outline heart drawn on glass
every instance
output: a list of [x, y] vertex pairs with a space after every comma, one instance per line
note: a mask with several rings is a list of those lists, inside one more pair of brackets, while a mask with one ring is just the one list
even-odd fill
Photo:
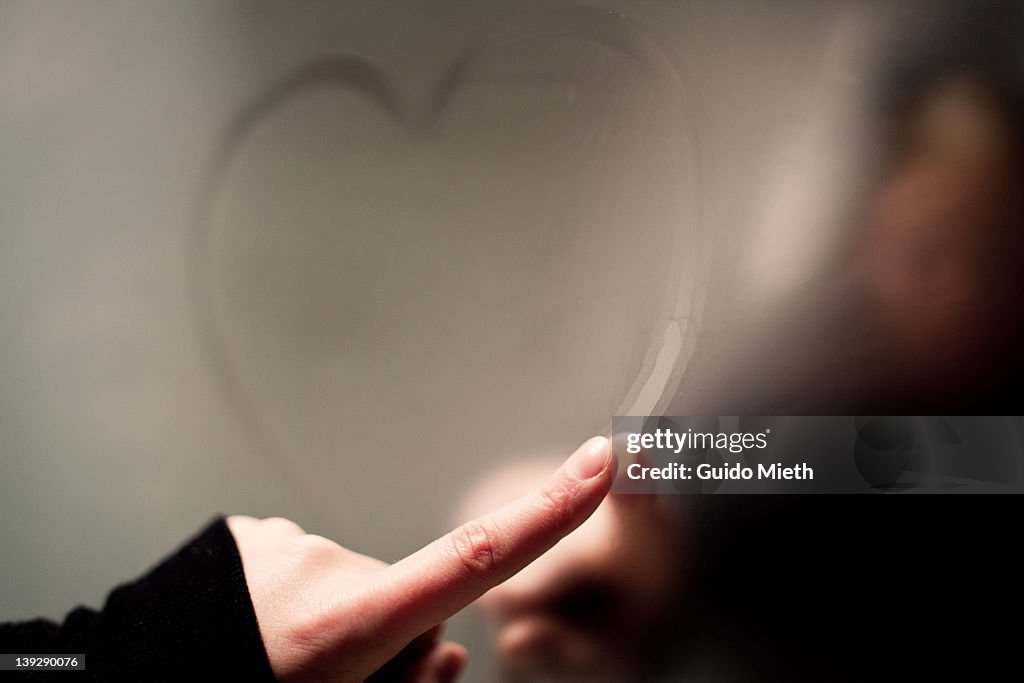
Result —
[[217, 368], [249, 431], [316, 496], [376, 510], [383, 500], [413, 500], [442, 478], [463, 483], [497, 458], [544, 448], [567, 448], [591, 434], [606, 430], [612, 415], [652, 409], [685, 360], [703, 300], [707, 241], [702, 235], [691, 115], [677, 71], [652, 41], [626, 20], [605, 12], [574, 10], [509, 23], [473, 42], [438, 80], [425, 104], [409, 105], [387, 75], [355, 56], [324, 56], [304, 64], [247, 107], [227, 132], [203, 202], [197, 248], [197, 293], [205, 331]]

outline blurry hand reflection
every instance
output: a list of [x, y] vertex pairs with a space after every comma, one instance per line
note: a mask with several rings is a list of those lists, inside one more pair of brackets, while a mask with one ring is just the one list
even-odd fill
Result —
[[[613, 495], [608, 497], [589, 520], [537, 561], [489, 592], [478, 602], [494, 632], [496, 647], [507, 680], [540, 681], [552, 680], [613, 681], [635, 680], [645, 671], [657, 666], [664, 649], [659, 638], [668, 638], [683, 611], [681, 589], [686, 583], [685, 563], [687, 537], [679, 532], [654, 495]], [[470, 515], [503, 500], [512, 499], [549, 466], [546, 462], [535, 461], [512, 465], [487, 477], [469, 496], [462, 512]]]

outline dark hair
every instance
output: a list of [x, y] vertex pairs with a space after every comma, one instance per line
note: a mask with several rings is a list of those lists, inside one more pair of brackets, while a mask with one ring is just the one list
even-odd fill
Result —
[[877, 100], [883, 121], [890, 133], [897, 133], [936, 88], [954, 78], [965, 78], [982, 87], [1007, 119], [1017, 138], [1018, 154], [1024, 154], [1024, 100], [1024, 3], [991, 1], [930, 3], [899, 23], [891, 38], [880, 76]]

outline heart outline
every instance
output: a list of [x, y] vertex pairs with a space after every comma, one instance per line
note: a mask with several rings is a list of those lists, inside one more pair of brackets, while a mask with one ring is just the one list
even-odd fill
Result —
[[[214, 303], [214, 221], [221, 189], [235, 158], [258, 123], [299, 92], [324, 85], [361, 94], [395, 123], [427, 133], [437, 122], [471, 66], [488, 55], [515, 44], [543, 38], [572, 37], [596, 41], [635, 60], [645, 70], [672, 86], [669, 95], [674, 112], [681, 114], [680, 139], [673, 141], [681, 153], [687, 142], [695, 138], [695, 118], [683, 101], [682, 77], [663, 50], [639, 27], [619, 15], [581, 7], [541, 14], [530, 13], [510, 20], [470, 41], [439, 77], [425, 105], [418, 113], [406, 106], [392, 80], [370, 61], [351, 54], [324, 55], [305, 61], [244, 106], [226, 127], [206, 172], [196, 207], [193, 271], [194, 300], [198, 313], [200, 334], [218, 381], [241, 423], [242, 429], [265, 460], [297, 490], [309, 491], [293, 464], [295, 459], [281, 456], [286, 451], [264, 419], [232, 358]], [[707, 285], [706, 274], [710, 245], [702, 231], [704, 210], [699, 184], [699, 161], [694, 157], [686, 157], [682, 175], [690, 179], [696, 191], [678, 213], [693, 218], [692, 236], [696, 236], [697, 249], [683, 255], [677, 244], [666, 290], [662, 322], [652, 335], [663, 339], [648, 350], [635, 380], [624, 397], [618, 414], [636, 414], [637, 404], [646, 399], [649, 413], [665, 405], [693, 350]], [[689, 307], [684, 306], [683, 291], [691, 292]]]

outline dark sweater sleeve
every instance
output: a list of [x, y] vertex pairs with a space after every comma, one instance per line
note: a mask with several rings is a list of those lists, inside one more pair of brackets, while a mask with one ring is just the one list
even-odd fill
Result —
[[101, 611], [80, 607], [69, 613], [62, 625], [43, 620], [0, 625], [0, 652], [32, 654], [85, 654], [85, 672], [21, 672], [17, 680], [140, 681], [220, 680], [274, 681], [257, 623], [237, 547], [224, 518], [219, 516], [194, 538], [144, 576], [112, 591]]

